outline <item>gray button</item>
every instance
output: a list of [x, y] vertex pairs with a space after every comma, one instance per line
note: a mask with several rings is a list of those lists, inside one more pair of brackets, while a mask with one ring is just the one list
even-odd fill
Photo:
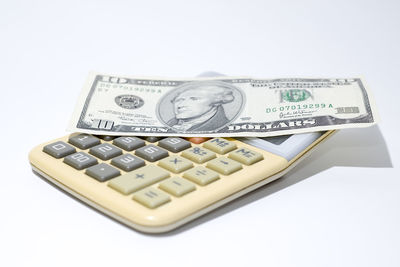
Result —
[[87, 149], [96, 145], [100, 144], [100, 139], [99, 139], [96, 137], [86, 134], [80, 134], [69, 138], [68, 142], [73, 145], [76, 146], [81, 149]]
[[100, 138], [105, 141], [110, 141], [114, 139], [115, 137], [116, 139], [116, 136], [102, 135], [97, 135], [98, 138]]
[[140, 138], [127, 136], [128, 137], [122, 137], [116, 138], [113, 142], [113, 144], [125, 150], [130, 151], [136, 149], [145, 145], [145, 142], [141, 139]]
[[125, 154], [112, 159], [111, 164], [127, 172], [128, 172], [143, 166], [145, 165], [145, 162], [141, 159], [130, 154]]
[[176, 152], [175, 153], [179, 152], [183, 150], [191, 147], [191, 143], [181, 138], [175, 137], [169, 137], [159, 141], [158, 145], [172, 152]]
[[52, 156], [56, 158], [61, 158], [76, 152], [76, 149], [73, 147], [61, 141], [57, 141], [57, 142], [47, 145], [43, 148], [43, 151]]
[[104, 143], [102, 144], [101, 144], [91, 148], [89, 151], [89, 153], [103, 160], [108, 160], [114, 157], [118, 156], [122, 154], [122, 150], [110, 144]]
[[86, 169], [85, 173], [90, 176], [101, 182], [103, 182], [120, 175], [120, 171], [113, 167], [105, 163], [101, 163], [101, 164], [96, 165]]
[[158, 137], [150, 136], [149, 137], [145, 137], [145, 139], [147, 142], [154, 143], [160, 140], [162, 138]]
[[94, 165], [97, 164], [97, 160], [93, 157], [83, 152], [79, 152], [68, 156], [64, 158], [64, 160], [62, 161], [78, 170], [82, 170], [83, 169]]
[[138, 149], [135, 151], [135, 155], [139, 156], [142, 158], [143, 158], [148, 161], [153, 162], [161, 159], [168, 156], [168, 152], [165, 150], [161, 148], [154, 145], [147, 145], [143, 147]]

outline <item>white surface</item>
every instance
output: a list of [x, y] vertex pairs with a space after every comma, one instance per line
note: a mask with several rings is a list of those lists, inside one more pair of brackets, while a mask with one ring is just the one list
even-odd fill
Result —
[[[0, 221], [0, 266], [177, 266], [185, 264], [189, 266], [400, 266], [400, 216], [399, 133], [400, 7], [399, 1], [201, 1], [194, 3], [186, 1], [0, 1], [0, 52], [2, 136], [0, 203], [2, 214]], [[125, 227], [88, 208], [50, 186], [31, 172], [27, 157], [29, 150], [37, 144], [63, 135], [80, 89], [89, 70], [132, 75], [194, 76], [208, 69], [231, 75], [249, 75], [257, 77], [347, 77], [364, 75], [375, 97], [382, 121], [378, 127], [341, 131], [286, 177], [198, 220], [170, 234], [153, 236], [139, 233]]]

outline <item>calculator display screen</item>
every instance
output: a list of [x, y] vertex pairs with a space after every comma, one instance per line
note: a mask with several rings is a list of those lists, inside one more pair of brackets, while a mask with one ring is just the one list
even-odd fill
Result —
[[310, 133], [305, 133], [288, 135], [269, 137], [248, 137], [238, 138], [239, 141], [243, 142], [256, 147], [280, 156], [284, 157], [289, 161], [294, 158], [305, 149], [320, 137], [324, 132], [312, 132]]
[[280, 145], [281, 144], [290, 138], [293, 135], [282, 135], [284, 136], [267, 137], [258, 137], [258, 138], [276, 145]]

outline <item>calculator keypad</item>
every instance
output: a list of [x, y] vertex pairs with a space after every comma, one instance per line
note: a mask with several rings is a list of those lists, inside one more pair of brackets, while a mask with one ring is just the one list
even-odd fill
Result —
[[188, 148], [192, 147], [191, 146], [190, 142], [187, 141], [181, 138], [173, 137], [169, 137], [171, 138], [166, 138], [160, 141], [159, 141], [158, 145], [172, 152], [176, 153]]
[[[237, 147], [236, 143], [227, 140], [223, 138], [214, 138], [199, 144], [193, 143], [178, 137], [161, 138], [157, 137], [145, 137], [141, 138], [130, 136], [117, 137], [99, 136], [98, 137], [86, 134], [79, 134], [68, 138], [69, 144], [60, 141], [49, 144], [43, 147], [43, 151], [55, 158], [62, 158], [65, 163], [78, 170], [86, 169], [85, 174], [100, 182], [104, 182], [111, 189], [125, 195], [130, 195], [131, 200], [153, 209], [168, 203], [172, 200], [171, 196], [180, 198], [195, 191], [198, 186], [206, 186], [220, 179], [220, 175], [226, 176], [243, 169], [242, 164], [251, 165], [263, 159], [262, 154], [246, 148]], [[74, 146], [80, 149], [89, 151], [78, 151]], [[171, 173], [177, 174], [171, 178]]]
[[99, 138], [86, 134], [78, 134], [80, 135], [73, 136], [69, 138], [68, 142], [73, 145], [81, 149], [87, 149], [92, 147], [101, 143]]
[[193, 147], [182, 152], [182, 156], [197, 163], [203, 163], [216, 157], [216, 154], [213, 152], [207, 149], [199, 147]]
[[60, 141], [44, 146], [43, 151], [52, 156], [58, 159], [66, 156], [76, 152], [76, 149], [73, 147], [69, 145], [64, 142]]
[[116, 136], [102, 135], [97, 135], [97, 137], [105, 141], [110, 141], [114, 139], [115, 137]]
[[147, 137], [144, 137], [144, 138], [147, 142], [154, 143], [160, 140], [162, 138], [158, 137], [151, 136]]
[[191, 169], [183, 174], [183, 177], [188, 179], [202, 186], [206, 185], [219, 179], [220, 178], [218, 174], [218, 173], [215, 172], [209, 169], [202, 166], [198, 166], [192, 169]]
[[145, 145], [145, 142], [141, 139], [140, 138], [127, 136], [128, 137], [121, 137], [114, 139], [113, 144], [127, 151], [132, 151]]
[[165, 150], [161, 148], [151, 144], [138, 149], [135, 151], [135, 155], [136, 155], [148, 161], [153, 162], [159, 160], [168, 156], [168, 152]]
[[165, 193], [160, 190], [153, 188], [147, 188], [138, 192], [133, 195], [133, 200], [134, 200], [146, 206], [147, 207], [152, 209], [157, 207], [170, 201], [170, 197]]
[[122, 150], [110, 144], [104, 143], [102, 144], [101, 144], [91, 148], [89, 151], [89, 153], [103, 160], [108, 160], [114, 157], [118, 156], [122, 154]]
[[131, 171], [140, 167], [145, 166], [145, 161], [137, 157], [130, 154], [124, 154], [112, 159], [111, 164], [127, 172]]
[[78, 152], [64, 158], [64, 162], [69, 165], [73, 167], [78, 170], [81, 170], [89, 167], [98, 163], [96, 159], [93, 157], [84, 152]]
[[158, 165], [174, 173], [179, 173], [193, 167], [193, 163], [190, 161], [184, 158], [177, 156], [172, 156], [168, 157], [163, 159], [164, 160], [159, 161]]
[[247, 165], [251, 165], [263, 159], [262, 153], [261, 155], [260, 153], [244, 148], [240, 148], [230, 153], [228, 157], [234, 160], [238, 161], [243, 164]]
[[90, 176], [101, 182], [103, 182], [120, 175], [120, 171], [113, 167], [105, 163], [101, 163], [93, 166], [86, 169], [85, 173]]
[[121, 193], [126, 195], [141, 189], [157, 182], [161, 181], [161, 180], [170, 176], [169, 172], [168, 172], [161, 168], [154, 165], [148, 165], [131, 172], [129, 172], [116, 178], [111, 180], [108, 184], [110, 187], [116, 190]]
[[231, 159], [224, 157], [218, 157], [208, 162], [206, 166], [209, 168], [214, 170], [224, 175], [228, 175], [241, 169], [242, 169], [242, 165], [239, 163]]
[[209, 149], [219, 154], [225, 154], [237, 148], [236, 144], [227, 140], [223, 138], [214, 138], [208, 141], [203, 144], [204, 147]]
[[185, 179], [178, 177], [171, 177], [173, 178], [169, 178], [161, 183], [160, 182], [159, 188], [177, 197], [180, 197], [186, 194], [195, 190], [196, 186], [192, 183]]

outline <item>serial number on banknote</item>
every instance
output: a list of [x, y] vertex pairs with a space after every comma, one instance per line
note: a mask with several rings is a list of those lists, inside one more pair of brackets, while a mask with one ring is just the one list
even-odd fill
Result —
[[313, 104], [293, 105], [289, 105], [277, 107], [275, 107], [269, 108], [271, 107], [266, 108], [266, 113], [270, 113], [287, 111], [293, 110], [291, 111], [298, 110], [302, 110], [319, 109], [323, 109], [325, 108], [332, 109], [334, 108], [332, 104], [328, 104], [323, 103], [319, 104]]

